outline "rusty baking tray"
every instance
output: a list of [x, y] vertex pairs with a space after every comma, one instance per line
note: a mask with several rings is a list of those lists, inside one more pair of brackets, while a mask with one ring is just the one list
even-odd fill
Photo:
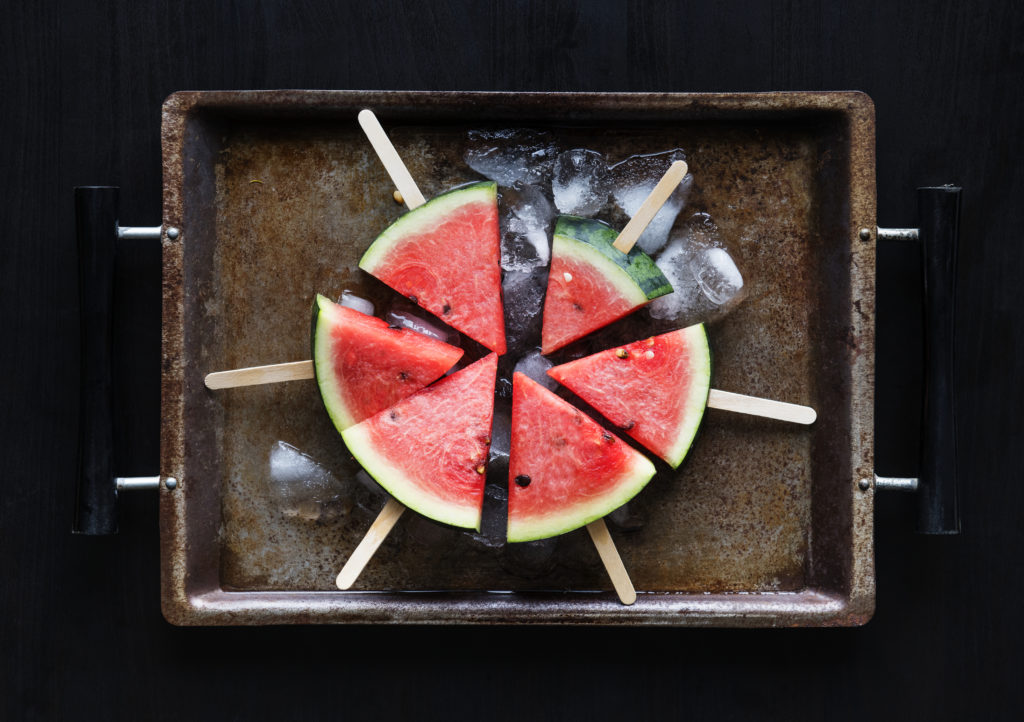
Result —
[[[159, 499], [163, 614], [174, 624], [203, 625], [302, 623], [431, 623], [775, 626], [863, 624], [874, 610], [873, 491], [858, 484], [872, 475], [875, 237], [858, 231], [875, 228], [874, 110], [869, 97], [853, 92], [700, 95], [302, 91], [186, 92], [171, 95], [163, 107], [163, 332], [161, 478]], [[640, 530], [614, 535], [640, 597], [632, 608], [620, 605], [583, 530], [561, 537], [552, 567], [532, 579], [508, 572], [502, 554], [445, 529], [422, 529], [405, 517], [349, 593], [335, 590], [333, 578], [382, 504], [350, 481], [358, 470], [321, 407], [314, 383], [289, 383], [211, 394], [202, 378], [212, 370], [308, 358], [308, 313], [313, 293], [355, 289], [381, 302], [389, 291], [355, 267], [368, 242], [399, 213], [389, 180], [356, 124], [356, 113], [373, 107], [427, 197], [476, 177], [460, 158], [469, 128], [526, 127], [548, 130], [566, 147], [586, 146], [613, 158], [676, 147], [685, 148], [696, 179], [690, 207], [708, 211], [739, 246], [751, 281], [748, 299], [710, 330], [716, 387], [814, 406], [819, 421], [806, 428], [710, 410], [689, 459], [676, 474], [662, 473], [634, 502], [647, 522]], [[269, 449], [278, 439], [310, 452], [353, 490], [353, 508], [336, 522], [313, 524], [282, 517], [268, 504], [263, 484]]]

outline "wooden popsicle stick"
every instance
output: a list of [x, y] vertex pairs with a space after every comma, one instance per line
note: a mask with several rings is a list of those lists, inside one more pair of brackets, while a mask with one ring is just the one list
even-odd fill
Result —
[[265, 384], [297, 380], [314, 379], [313, 361], [309, 360], [300, 361], [222, 371], [210, 373], [205, 378], [205, 385], [212, 390], [244, 386]]
[[400, 193], [407, 207], [411, 210], [425, 203], [425, 199], [374, 113], [367, 108], [358, 113], [358, 121], [365, 134], [378, 156], [382, 164]]
[[715, 389], [710, 389], [707, 406], [711, 408], [758, 416], [807, 425], [814, 423], [817, 416], [816, 411], [810, 407], [744, 395]]
[[673, 163], [642, 204], [613, 243], [614, 247], [623, 253], [628, 253], [660, 209], [671, 195], [687, 173], [688, 167], [686, 162], [680, 160]]
[[354, 584], [366, 565], [407, 508], [391, 496], [388, 501], [369, 528], [337, 576], [336, 585], [341, 590], [348, 590]]
[[636, 600], [637, 595], [612, 538], [603, 519], [599, 519], [587, 525], [587, 530], [595, 546], [615, 589], [621, 603], [625, 605], [632, 605]]

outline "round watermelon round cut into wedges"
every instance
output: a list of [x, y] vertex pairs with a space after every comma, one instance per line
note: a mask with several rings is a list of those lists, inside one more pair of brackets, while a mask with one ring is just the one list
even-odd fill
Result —
[[493, 400], [497, 367], [497, 355], [489, 355], [370, 418], [343, 431], [342, 436], [351, 452], [367, 472], [399, 502], [431, 519], [454, 526], [479, 530], [493, 413]]
[[570, 404], [523, 374], [515, 373], [513, 380], [513, 399], [509, 481], [508, 538], [510, 542], [532, 541], [569, 532], [604, 516], [628, 501], [640, 491], [654, 475], [656, 469], [649, 460]]
[[461, 349], [410, 330], [391, 328], [384, 320], [338, 305], [318, 293], [313, 304], [312, 321], [312, 354], [316, 379], [327, 411], [339, 432], [374, 415], [426, 386], [446, 373], [464, 355]]
[[500, 268], [500, 246], [496, 183], [480, 182], [460, 187], [438, 196], [401, 216], [378, 236], [361, 259], [359, 266], [453, 327], [499, 354], [506, 351]]
[[543, 311], [542, 350], [546, 355], [634, 311], [655, 298], [672, 292], [672, 286], [651, 258], [635, 247], [626, 255], [612, 246], [619, 233], [601, 221], [561, 215], [557, 220], [554, 233], [549, 278]]
[[704, 414], [710, 389], [711, 360], [707, 336], [702, 323], [598, 353], [549, 369], [548, 374], [570, 389], [610, 421], [675, 468], [682, 462], [692, 443]]

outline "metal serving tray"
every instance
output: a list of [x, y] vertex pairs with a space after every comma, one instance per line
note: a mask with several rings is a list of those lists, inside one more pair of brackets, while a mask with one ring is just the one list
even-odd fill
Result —
[[[163, 614], [174, 624], [209, 625], [300, 623], [430, 623], [774, 626], [863, 625], [874, 609], [873, 490], [857, 483], [872, 476], [875, 238], [858, 230], [875, 228], [874, 105], [861, 93], [679, 94], [598, 94], [315, 91], [177, 92], [163, 106], [163, 345], [160, 519]], [[357, 269], [357, 261], [372, 238], [400, 213], [389, 180], [357, 125], [356, 113], [373, 107], [427, 197], [476, 177], [461, 159], [468, 129], [526, 126], [550, 131], [564, 146], [599, 149], [610, 158], [684, 147], [696, 180], [689, 207], [709, 212], [740, 249], [751, 282], [749, 298], [733, 313], [710, 327], [714, 387], [810, 405], [820, 416], [808, 428], [710, 410], [688, 460], [675, 474], [664, 469], [633, 504], [646, 523], [638, 532], [612, 532], [640, 597], [633, 607], [619, 604], [584, 530], [560, 538], [552, 567], [531, 578], [509, 572], [505, 553], [407, 514], [349, 593], [335, 590], [334, 577], [383, 503], [353, 481], [357, 468], [321, 407], [315, 384], [303, 381], [211, 393], [202, 381], [209, 371], [308, 358], [309, 310], [313, 294], [355, 289], [383, 304], [392, 292]], [[278, 439], [293, 444], [325, 464], [352, 491], [352, 509], [332, 523], [311, 523], [283, 517], [265, 495], [268, 452]]]

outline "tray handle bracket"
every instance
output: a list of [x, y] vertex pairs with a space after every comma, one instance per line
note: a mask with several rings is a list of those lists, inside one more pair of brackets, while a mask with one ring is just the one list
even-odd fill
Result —
[[922, 273], [924, 290], [923, 317], [924, 341], [923, 398], [919, 478], [874, 477], [874, 488], [917, 492], [918, 508], [918, 532], [926, 534], [957, 534], [961, 531], [957, 463], [955, 385], [955, 323], [956, 285], [961, 189], [955, 185], [917, 188], [919, 228], [899, 229], [877, 228], [878, 241], [919, 241], [921, 245]]
[[87, 535], [108, 535], [117, 533], [118, 495], [120, 491], [159, 487], [160, 477], [114, 477], [112, 338], [114, 267], [118, 239], [160, 239], [162, 227], [122, 227], [118, 225], [119, 188], [112, 186], [82, 186], [75, 188], [76, 247], [78, 256], [80, 343], [80, 394], [75, 498], [72, 533]]

